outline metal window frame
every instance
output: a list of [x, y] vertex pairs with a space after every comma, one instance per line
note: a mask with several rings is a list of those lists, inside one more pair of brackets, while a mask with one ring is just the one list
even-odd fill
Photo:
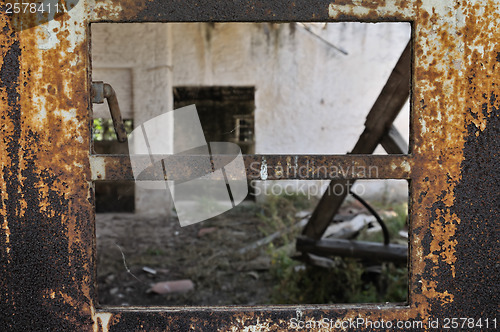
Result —
[[[7, 330], [101, 331], [164, 330], [287, 330], [292, 318], [342, 320], [361, 318], [375, 322], [416, 320], [428, 324], [429, 320], [466, 317], [492, 322], [498, 312], [498, 245], [497, 224], [500, 219], [498, 136], [499, 121], [500, 51], [496, 27], [500, 25], [500, 8], [495, 0], [289, 0], [283, 1], [261, 0], [236, 1], [196, 0], [147, 1], [125, 0], [82, 0], [72, 11], [59, 17], [51, 40], [40, 27], [15, 31], [2, 11], [0, 47], [0, 139], [2, 150], [0, 154], [0, 323]], [[410, 155], [296, 156], [300, 161], [314, 160], [318, 163], [356, 164], [381, 167], [379, 178], [409, 179], [410, 183], [409, 305], [294, 305], [290, 306], [101, 308], [96, 307], [95, 235], [92, 181], [121, 178], [123, 156], [91, 156], [89, 24], [97, 22], [182, 22], [265, 21], [269, 22], [310, 21], [405, 21], [413, 24], [413, 62]], [[266, 160], [268, 166], [294, 156], [245, 156], [245, 162]]]

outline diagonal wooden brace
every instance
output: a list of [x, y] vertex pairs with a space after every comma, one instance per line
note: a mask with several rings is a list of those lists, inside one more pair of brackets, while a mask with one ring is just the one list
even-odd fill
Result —
[[[365, 128], [352, 151], [351, 154], [372, 154], [380, 143], [389, 154], [403, 154], [407, 153], [408, 149], [404, 141], [392, 124], [409, 96], [410, 92], [411, 66], [411, 45], [408, 43], [385, 85], [369, 113], [365, 122]], [[321, 238], [326, 229], [330, 224], [348, 193], [348, 186], [352, 186], [353, 180], [340, 179], [331, 181], [328, 188], [320, 200], [303, 232], [306, 237], [317, 240]], [[344, 189], [340, 194], [336, 194], [335, 188], [339, 189], [341, 185]]]

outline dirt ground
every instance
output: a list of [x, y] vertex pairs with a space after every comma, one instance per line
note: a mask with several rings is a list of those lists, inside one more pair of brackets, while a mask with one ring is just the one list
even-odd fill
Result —
[[[290, 300], [296, 301], [297, 297], [287, 297], [288, 291], [295, 295], [302, 290], [295, 288], [294, 282], [287, 284], [285, 270], [295, 269], [288, 276], [288, 282], [295, 279], [295, 273], [306, 267], [289, 258], [296, 254], [294, 240], [303, 228], [295, 226], [306, 221], [316, 203], [290, 198], [268, 199], [266, 204], [246, 202], [216, 218], [181, 228], [175, 216], [169, 218], [144, 215], [107, 213], [96, 214], [97, 234], [98, 297], [100, 305], [139, 306], [155, 305], [160, 306], [175, 306], [254, 305], [285, 303]], [[395, 297], [366, 297], [363, 288], [340, 301], [378, 302], [392, 299], [404, 303], [406, 289], [405, 270], [396, 275], [389, 276], [392, 284], [399, 279]], [[162, 282], [188, 279], [194, 284], [194, 289], [181, 293], [158, 294], [150, 290], [154, 285]], [[337, 216], [346, 220], [366, 211], [358, 202], [343, 205]], [[355, 280], [341, 272], [334, 278], [347, 277], [343, 285], [337, 292], [343, 293], [343, 287], [354, 287]], [[331, 287], [332, 271], [323, 275], [325, 284], [312, 288]], [[360, 239], [382, 242], [381, 234], [366, 238], [361, 232]], [[280, 234], [273, 241], [261, 242], [272, 234]], [[321, 301], [308, 303], [329, 303], [333, 297], [323, 297]], [[399, 243], [406, 243], [404, 239], [395, 239]], [[358, 280], [358, 287], [367, 287]], [[364, 295], [357, 300], [353, 299], [359, 294]], [[396, 235], [400, 227], [391, 232]]]
[[[269, 304], [269, 295], [275, 283], [269, 271], [271, 259], [265, 252], [265, 246], [240, 254], [239, 250], [254, 243], [265, 236], [261, 231], [263, 220], [258, 217], [257, 207], [251, 203], [204, 222], [181, 228], [176, 218], [139, 216], [132, 214], [97, 214], [98, 294], [100, 305], [219, 305], [242, 304]], [[155, 282], [189, 279], [194, 283], [194, 290], [181, 294], [172, 294], [160, 295], [148, 291]], [[156, 270], [155, 274], [144, 271], [144, 267]]]

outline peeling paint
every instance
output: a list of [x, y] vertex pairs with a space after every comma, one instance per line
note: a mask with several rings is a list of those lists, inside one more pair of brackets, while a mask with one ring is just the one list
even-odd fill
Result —
[[59, 40], [57, 36], [57, 34], [54, 30], [58, 30], [62, 27], [58, 21], [53, 20], [46, 23], [46, 24], [39, 27], [41, 31], [45, 36], [45, 38], [40, 38], [38, 41], [38, 48], [41, 50], [47, 50], [55, 48], [59, 42]]
[[260, 176], [261, 180], [267, 180], [268, 176], [267, 169], [267, 164], [265, 158], [263, 158], [261, 164]]
[[408, 161], [404, 161], [401, 163], [401, 167], [404, 171], [409, 173], [411, 171], [411, 167], [409, 162]]
[[101, 179], [101, 178], [105, 179], [106, 177], [106, 163], [105, 159], [101, 158], [91, 158], [90, 161], [90, 165], [91, 169], [92, 179]]
[[95, 315], [95, 319], [97, 324], [95, 325], [94, 330], [96, 332], [108, 332], [108, 328], [110, 320], [112, 316], [112, 314], [110, 313], [100, 312]]
[[263, 180], [271, 180], [276, 174], [267, 171], [273, 165], [287, 164], [287, 168], [305, 165], [307, 160], [314, 160], [317, 164], [381, 164], [381, 177], [407, 178], [411, 181], [409, 305], [304, 306], [301, 310], [304, 319], [346, 319], [360, 317], [376, 320], [454, 317], [494, 318], [499, 308], [490, 298], [498, 289], [498, 240], [495, 236], [499, 218], [498, 205], [498, 160], [500, 91], [498, 33], [500, 9], [496, 0], [459, 1], [417, 0], [347, 0], [326, 2], [321, 0], [222, 2], [207, 2], [201, 7], [195, 0], [171, 1], [80, 1], [76, 8], [46, 26], [17, 31], [2, 12], [0, 26], [4, 29], [0, 39], [0, 115], [2, 119], [0, 130], [0, 210], [2, 223], [0, 239], [0, 319], [5, 329], [75, 331], [107, 330], [112, 331], [145, 330], [287, 330], [288, 322], [298, 314], [291, 306], [195, 308], [137, 308], [124, 310], [119, 308], [96, 309], [95, 284], [95, 244], [92, 181], [101, 178], [119, 179], [127, 165], [121, 157], [106, 159], [90, 155], [88, 23], [100, 21], [332, 21], [411, 21], [413, 25], [412, 134], [409, 156], [346, 156], [343, 160], [330, 156], [245, 156], [250, 161], [261, 161], [255, 173]]

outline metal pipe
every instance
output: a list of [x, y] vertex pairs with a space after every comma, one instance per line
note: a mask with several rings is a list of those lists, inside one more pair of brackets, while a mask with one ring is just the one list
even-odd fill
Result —
[[389, 232], [385, 224], [382, 219], [374, 209], [364, 200], [359, 196], [356, 194], [351, 190], [348, 192], [356, 199], [374, 216], [381, 227], [383, 232], [384, 240], [384, 245], [389, 245], [390, 241], [390, 237]]
[[104, 83], [103, 87], [104, 93], [104, 97], [106, 98], [113, 122], [114, 127], [117, 137], [118, 141], [122, 143], [127, 141], [127, 137], [125, 127], [122, 119], [117, 97], [115, 92], [111, 85]]

